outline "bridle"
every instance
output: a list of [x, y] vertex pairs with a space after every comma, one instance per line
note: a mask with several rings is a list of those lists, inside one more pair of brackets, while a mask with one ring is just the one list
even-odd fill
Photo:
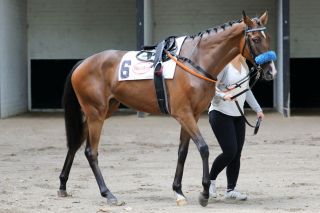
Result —
[[[260, 78], [260, 74], [263, 69], [262, 70], [261, 64], [257, 64], [257, 62], [255, 60], [258, 55], [255, 52], [249, 37], [248, 34], [248, 33], [253, 32], [260, 32], [266, 30], [266, 27], [262, 27], [249, 29], [247, 25], [244, 30], [244, 35], [245, 39], [244, 43], [245, 42], [242, 49], [241, 54], [242, 56], [244, 53], [244, 52], [246, 45], [248, 45], [250, 54], [252, 59], [253, 59], [253, 66], [255, 70], [258, 74], [257, 74]], [[250, 72], [249, 74], [251, 74]]]

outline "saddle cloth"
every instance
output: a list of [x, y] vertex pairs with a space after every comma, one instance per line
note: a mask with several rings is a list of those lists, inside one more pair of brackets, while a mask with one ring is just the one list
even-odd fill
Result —
[[[118, 73], [118, 77], [119, 81], [134, 80], [138, 80], [153, 79], [154, 77], [154, 67], [152, 67], [153, 63], [154, 62], [147, 62], [138, 60], [136, 56], [139, 51], [128, 51], [122, 58], [119, 66]], [[168, 61], [163, 62], [163, 74], [165, 79], [173, 79], [174, 73], [176, 67], [176, 63], [174, 61], [170, 60]], [[179, 54], [182, 45], [186, 37], [186, 36], [176, 38], [177, 50], [176, 54]]]

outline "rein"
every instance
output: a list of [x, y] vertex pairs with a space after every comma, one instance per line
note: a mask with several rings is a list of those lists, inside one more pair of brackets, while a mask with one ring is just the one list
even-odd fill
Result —
[[[247, 26], [244, 31], [245, 42], [241, 52], [242, 56], [247, 45], [249, 49], [251, 56], [253, 60], [253, 66], [248, 74], [244, 78], [233, 84], [226, 86], [227, 91], [230, 91], [239, 87], [244, 83], [254, 77], [256, 78], [253, 83], [247, 88], [230, 98], [232, 100], [245, 93], [251, 89], [257, 82], [260, 77], [262, 69], [260, 64], [266, 63], [268, 59], [270, 61], [275, 59], [277, 57], [273, 51], [268, 51], [264, 53], [257, 55], [255, 52], [251, 42], [249, 38], [248, 33], [252, 32], [263, 31], [267, 29], [264, 27], [249, 29]], [[167, 56], [175, 62], [179, 66], [184, 70], [193, 75], [199, 78], [212, 83], [217, 83], [217, 79], [212, 77], [212, 75], [196, 64], [188, 58], [178, 55], [172, 55], [168, 50], [164, 50]], [[234, 101], [241, 115], [244, 119], [247, 125], [254, 128], [254, 135], [256, 135], [259, 129], [262, 119], [259, 117], [257, 120], [255, 125], [252, 125], [246, 118], [237, 100]], [[183, 62], [187, 62], [198, 71], [202, 73], [203, 75], [200, 74], [186, 66]], [[230, 88], [231, 85], [235, 85], [234, 87]], [[193, 48], [192, 52], [195, 50]], [[197, 46], [198, 42], [196, 45]]]
[[[171, 59], [179, 66], [184, 70], [197, 77], [204, 80], [208, 81], [212, 83], [216, 83], [218, 81], [215, 79], [213, 79], [213, 77], [199, 66], [194, 64], [190, 59], [184, 58], [180, 56], [174, 56], [166, 50], [164, 50], [168, 57]], [[193, 66], [199, 71], [208, 75], [212, 77], [206, 77], [197, 73], [188, 67], [178, 60], [179, 58], [184, 59]]]
[[[257, 134], [259, 127], [259, 126], [261, 122], [261, 118], [258, 118], [258, 119], [255, 126], [250, 123], [246, 118], [237, 100], [235, 100], [235, 105], [236, 103], [237, 108], [241, 115], [244, 119], [247, 125], [253, 128], [255, 128], [254, 133], [255, 134]], [[260, 70], [259, 70], [253, 75], [256, 75], [255, 82], [254, 80], [253, 84], [244, 90], [240, 92], [232, 97], [231, 96], [231, 100], [233, 100], [244, 93], [250, 90], [251, 90], [258, 80], [260, 76]], [[249, 80], [251, 78], [250, 76]]]
[[[250, 88], [252, 88], [255, 83], [256, 83], [260, 76], [261, 69], [256, 69], [253, 67], [252, 67], [248, 74], [243, 78], [237, 82], [226, 86], [224, 87], [227, 89], [221, 92], [226, 92], [230, 91], [239, 87], [241, 87], [241, 85], [255, 76], [256, 76], [256, 78], [253, 84]], [[235, 98], [244, 93], [245, 92], [239, 92], [242, 94], [236, 95], [235, 96], [234, 98]], [[236, 86], [233, 86], [234, 85]]]
[[[174, 56], [170, 53], [168, 51], [164, 50], [168, 57], [171, 59], [178, 65], [183, 69], [193, 75], [204, 80], [208, 81], [212, 83], [217, 83], [217, 80], [210, 78], [211, 75], [204, 70], [189, 59], [185, 58], [181, 56]], [[259, 78], [260, 77], [261, 67], [254, 67], [254, 71], [249, 72], [248, 75], [235, 84], [236, 86], [231, 89], [227, 88], [228, 91], [232, 90], [238, 87], [241, 87], [242, 84], [249, 80], [253, 77], [256, 76], [254, 83], [250, 86], [250, 89], [255, 85]], [[261, 118], [258, 118], [258, 119], [255, 126], [249, 123], [241, 109], [237, 100], [235, 102], [238, 109], [242, 117], [243, 116], [245, 120], [245, 121], [250, 127], [255, 128], [254, 133], [255, 134], [257, 134], [261, 121]], [[207, 75], [209, 74], [209, 77], [206, 77], [197, 73], [188, 67], [178, 60], [178, 59], [182, 59], [180, 60], [186, 61], [198, 70]], [[248, 88], [233, 96], [231, 99], [234, 99], [239, 96], [248, 91], [249, 90]], [[251, 77], [250, 75], [255, 71], [256, 71]]]
[[[247, 45], [248, 45], [251, 57], [254, 61], [253, 66], [248, 74], [244, 78], [233, 84], [226, 86], [227, 91], [230, 91], [239, 87], [244, 83], [254, 77], [256, 78], [253, 83], [247, 88], [230, 98], [232, 100], [245, 93], [251, 89], [257, 82], [260, 77], [262, 69], [260, 63], [266, 59], [265, 55], [268, 55], [272, 60], [276, 58], [275, 52], [270, 51], [257, 55], [255, 52], [248, 36], [248, 33], [253, 32], [262, 31], [266, 30], [266, 27], [262, 27], [258, 28], [250, 29], [247, 26], [244, 30], [245, 42], [241, 52], [242, 56]], [[193, 75], [199, 78], [212, 83], [217, 83], [217, 79], [212, 77], [212, 75], [199, 66], [189, 59], [179, 55], [172, 55], [168, 50], [164, 50], [167, 56], [175, 62], [179, 66], [184, 70]], [[261, 121], [261, 118], [258, 118], [256, 124], [252, 125], [246, 118], [237, 100], [235, 100], [236, 105], [241, 115], [245, 120], [245, 121], [250, 127], [254, 128], [254, 136], [258, 132]], [[192, 66], [198, 71], [202, 73], [203, 75], [200, 74], [186, 66], [183, 62], [187, 62]], [[234, 87], [230, 88], [231, 85], [235, 85]]]
[[[251, 32], [263, 31], [267, 28], [265, 27], [251, 29], [246, 28], [244, 29], [245, 43], [241, 52], [242, 56], [243, 55], [246, 45], [248, 45], [251, 57], [254, 59], [253, 68], [251, 68], [255, 71], [250, 72], [247, 76], [236, 83], [235, 84], [236, 86], [232, 89], [239, 87], [245, 82], [249, 80], [254, 76], [256, 76], [255, 80], [252, 85], [232, 97], [231, 96], [231, 100], [234, 100], [234, 99], [248, 91], [255, 85], [259, 78], [262, 69], [260, 65], [256, 63], [256, 55], [248, 36], [248, 33]], [[256, 125], [252, 125], [246, 118], [237, 100], [234, 101], [241, 115], [244, 119], [247, 125], [253, 128], [255, 128], [254, 133], [255, 134], [257, 134], [261, 121], [261, 118], [258, 118]], [[252, 72], [253, 72], [256, 71], [253, 76], [249, 77]], [[247, 79], [244, 81], [242, 80]]]
[[247, 125], [253, 128], [254, 128], [254, 135], [256, 135], [258, 131], [262, 120], [261, 117], [258, 118], [255, 125], [253, 125], [250, 123], [249, 122], [246, 118], [242, 110], [241, 109], [240, 105], [239, 105], [238, 101], [235, 101], [237, 107], [241, 115], [244, 119]]
[[[260, 76], [262, 69], [260, 65], [261, 65], [261, 63], [257, 63], [257, 55], [256, 55], [248, 36], [248, 33], [251, 32], [263, 31], [267, 28], [265, 27], [251, 29], [246, 28], [244, 29], [245, 43], [241, 52], [242, 56], [243, 55], [246, 45], [248, 45], [251, 57], [254, 59], [253, 67], [247, 76], [242, 79], [233, 85], [237, 85], [231, 89], [234, 89], [238, 87], [241, 87], [242, 84], [250, 79], [256, 75], [255, 80], [252, 85], [232, 97], [231, 96], [231, 100], [234, 100], [234, 99], [252, 89], [253, 87], [257, 82], [260, 77]], [[257, 120], [255, 125], [253, 125], [249, 122], [245, 116], [243, 111], [242, 111], [238, 101], [236, 99], [235, 103], [239, 112], [244, 119], [246, 124], [251, 127], [254, 128], [254, 135], [256, 135], [259, 129], [262, 119], [259, 117]], [[255, 72], [251, 77], [250, 75], [254, 72]], [[258, 57], [262, 55], [264, 54], [260, 54]], [[264, 59], [263, 56], [261, 61]], [[228, 87], [225, 88], [228, 90]]]

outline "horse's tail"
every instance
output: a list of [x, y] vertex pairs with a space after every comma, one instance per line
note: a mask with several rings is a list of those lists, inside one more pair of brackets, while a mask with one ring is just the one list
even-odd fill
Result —
[[82, 141], [84, 129], [84, 124], [80, 105], [75, 93], [73, 86], [72, 87], [71, 77], [75, 69], [80, 65], [82, 61], [80, 61], [73, 67], [66, 80], [63, 94], [62, 103], [64, 110], [65, 126], [66, 130], [67, 144], [69, 150], [76, 151], [79, 149], [82, 144], [83, 141]]

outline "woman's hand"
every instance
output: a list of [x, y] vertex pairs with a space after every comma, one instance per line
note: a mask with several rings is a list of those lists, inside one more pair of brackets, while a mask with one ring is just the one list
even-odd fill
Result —
[[264, 115], [262, 111], [261, 112], [257, 112], [257, 117], [262, 119], [263, 120], [264, 119]]
[[231, 94], [227, 94], [223, 96], [223, 100], [228, 101], [226, 100], [231, 101], [236, 100], [234, 99], [230, 99], [234, 96]]

